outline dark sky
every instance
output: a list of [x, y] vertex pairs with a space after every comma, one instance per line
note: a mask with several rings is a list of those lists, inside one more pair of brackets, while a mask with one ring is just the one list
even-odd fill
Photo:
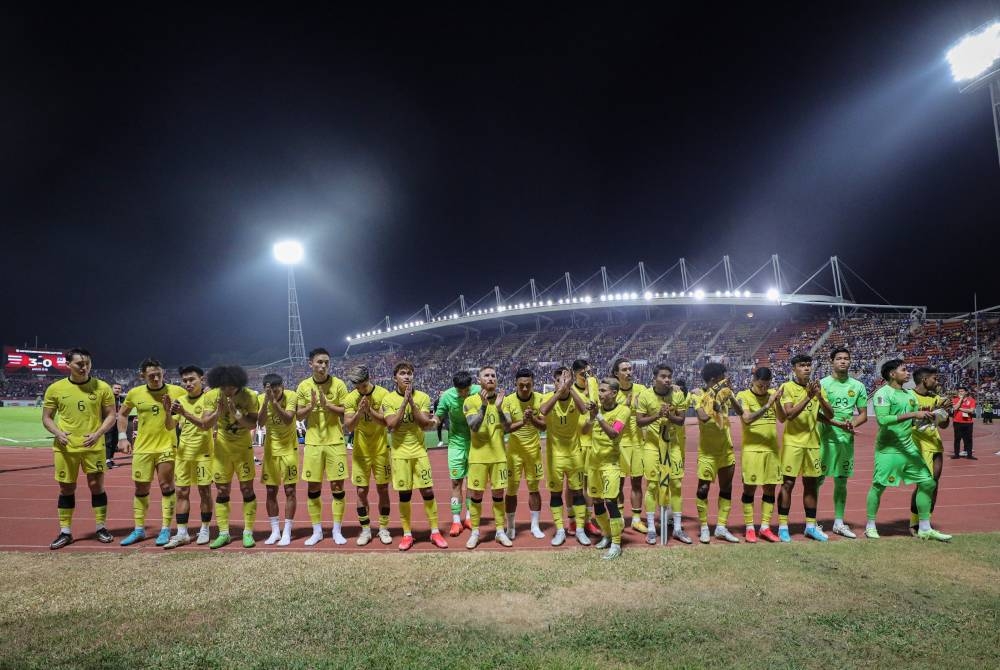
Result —
[[805, 273], [836, 253], [889, 299], [941, 311], [968, 310], [975, 290], [982, 306], [1000, 303], [995, 267], [1000, 178], [987, 92], [960, 96], [942, 57], [955, 38], [1000, 14], [1000, 2], [916, 3], [702, 5], [705, 9], [424, 9], [407, 15], [387, 8], [362, 15], [341, 8], [226, 15], [135, 9], [137, 13], [7, 16], [0, 23], [5, 63], [0, 118], [5, 315], [0, 327], [3, 344], [89, 345], [101, 364], [132, 365], [149, 353], [174, 362], [230, 352], [244, 361], [286, 351], [285, 272], [270, 259], [271, 243], [289, 235], [306, 241], [308, 262], [297, 273], [306, 344], [342, 348], [344, 335], [373, 326], [386, 313], [403, 320], [427, 302], [441, 308], [460, 292], [477, 299], [497, 283], [510, 292], [534, 276], [544, 286], [567, 270], [581, 280], [603, 264], [620, 276], [641, 259], [657, 275], [683, 256], [702, 271], [727, 252], [744, 277], [775, 251]]

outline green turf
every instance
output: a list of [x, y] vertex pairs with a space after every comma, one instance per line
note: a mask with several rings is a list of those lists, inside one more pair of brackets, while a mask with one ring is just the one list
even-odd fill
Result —
[[0, 446], [25, 446], [30, 447], [51, 446], [52, 436], [41, 425], [42, 409], [37, 407], [0, 407]]
[[0, 590], [5, 594], [0, 619], [0, 667], [37, 668], [123, 667], [542, 668], [639, 668], [692, 667], [801, 668], [883, 667], [1000, 668], [1000, 534], [960, 535], [950, 546], [901, 537], [872, 541], [699, 547], [695, 550], [629, 550], [612, 566], [600, 560], [597, 550], [469, 552], [454, 545], [446, 552], [405, 555], [181, 551], [174, 553], [0, 553]]

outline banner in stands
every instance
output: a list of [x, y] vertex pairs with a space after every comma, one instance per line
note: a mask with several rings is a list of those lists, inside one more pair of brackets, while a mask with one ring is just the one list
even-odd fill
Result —
[[56, 375], [68, 374], [68, 368], [63, 352], [21, 349], [5, 345], [4, 350], [5, 357], [4, 372], [8, 374], [17, 373], [46, 373]]

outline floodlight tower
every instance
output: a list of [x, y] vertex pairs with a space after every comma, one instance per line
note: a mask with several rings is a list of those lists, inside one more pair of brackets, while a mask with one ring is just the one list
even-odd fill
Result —
[[306, 365], [306, 359], [294, 275], [294, 266], [302, 261], [304, 254], [303, 246], [298, 241], [283, 241], [275, 244], [273, 250], [276, 261], [288, 266], [288, 360], [291, 365]]
[[960, 92], [965, 93], [988, 87], [990, 92], [991, 105], [998, 156], [1000, 161], [1000, 20], [993, 20], [968, 33], [947, 52], [946, 57], [951, 67], [953, 78], [961, 85]]

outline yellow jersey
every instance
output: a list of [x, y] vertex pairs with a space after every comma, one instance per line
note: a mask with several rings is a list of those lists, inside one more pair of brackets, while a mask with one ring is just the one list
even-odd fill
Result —
[[[360, 417], [355, 426], [354, 448], [360, 448], [370, 454], [388, 446], [388, 433], [385, 425], [374, 420], [369, 412]], [[355, 388], [345, 398], [345, 418], [349, 419], [356, 414], [363, 395]], [[370, 408], [375, 411], [379, 411], [385, 398], [389, 391], [383, 387], [375, 385], [368, 396]]]
[[306, 417], [306, 430], [305, 443], [313, 445], [329, 445], [342, 444], [344, 440], [341, 416], [325, 409], [322, 405], [319, 396], [325, 396], [328, 404], [344, 406], [348, 393], [345, 383], [330, 374], [324, 382], [316, 382], [312, 376], [304, 380], [297, 387], [296, 408], [310, 405], [312, 392], [317, 392], [317, 404]]
[[[196, 455], [211, 454], [214, 444], [213, 429], [203, 430], [182, 416], [177, 416], [178, 422], [181, 427], [179, 450], [187, 454]], [[186, 393], [178, 400], [185, 410], [200, 419], [216, 410], [217, 398], [204, 389], [198, 396], [193, 397]]]
[[[521, 400], [515, 393], [505, 396], [503, 403], [503, 411], [510, 415], [512, 422], [524, 421], [524, 411], [530, 407], [539, 418], [542, 401], [542, 394], [533, 391], [527, 400]], [[508, 442], [509, 447], [521, 450], [538, 450], [540, 446], [540, 432], [537, 426], [526, 420], [523, 426], [509, 435]]]
[[[599, 405], [598, 392], [599, 385], [595, 377], [588, 377], [586, 392], [574, 383], [572, 387], [583, 398], [585, 402], [592, 402]], [[584, 434], [581, 432], [579, 437], [580, 445], [588, 449], [592, 444], [592, 438], [591, 434]], [[583, 424], [588, 420], [589, 414], [585, 413], [579, 417], [579, 426], [582, 432]]]
[[[673, 412], [682, 416], [686, 416], [687, 412], [693, 405], [694, 399], [690, 394], [685, 392], [679, 388], [672, 391], [670, 404]], [[686, 444], [686, 433], [684, 424], [679, 425], [671, 423], [669, 429], [671, 442], [678, 444], [683, 451]]]
[[[935, 418], [930, 421], [912, 421], [912, 439], [920, 450], [932, 453], [943, 453], [943, 443]], [[934, 411], [938, 399], [937, 395], [921, 395], [914, 390], [918, 402], [919, 410], [928, 411]]]
[[620, 390], [617, 395], [616, 400], [619, 404], [623, 404], [630, 409], [629, 418], [620, 438], [620, 446], [629, 446], [633, 447], [640, 446], [643, 442], [643, 435], [642, 430], [638, 425], [636, 421], [636, 416], [639, 402], [639, 398], [646, 389], [646, 387], [634, 382], [628, 391]]
[[[572, 455], [580, 446], [580, 433], [581, 419], [575, 403], [571, 396], [564, 400], [556, 400], [552, 408], [545, 417], [546, 427], [546, 447], [551, 454]], [[551, 392], [543, 395], [542, 404], [546, 403], [555, 393]]]
[[[800, 414], [793, 419], [786, 420], [784, 426], [783, 441], [784, 445], [808, 448], [819, 448], [818, 417], [820, 409], [820, 403], [817, 397], [813, 397], [806, 405]], [[783, 406], [789, 403], [796, 406], [808, 395], [806, 387], [802, 386], [793, 380], [783, 384], [783, 392], [780, 401]], [[821, 390], [825, 399], [827, 395]]]
[[[765, 452], [778, 453], [777, 426], [777, 417], [773, 405], [752, 424], [742, 423], [742, 450], [750, 452]], [[776, 390], [768, 390], [767, 396], [762, 398], [758, 396], [749, 388], [738, 393], [736, 397], [743, 409], [752, 413], [758, 412], [768, 400], [776, 394]]]
[[177, 445], [177, 435], [175, 429], [165, 427], [166, 415], [162, 402], [163, 397], [169, 397], [171, 402], [188, 395], [182, 387], [165, 383], [161, 388], [154, 391], [150, 390], [146, 384], [130, 389], [126, 395], [124, 403], [136, 409], [138, 424], [138, 434], [133, 449], [133, 453], [159, 453], [174, 450]]
[[[278, 403], [286, 411], [293, 412], [292, 422], [285, 424], [274, 409], [269, 407], [265, 426], [266, 430], [264, 443], [265, 449], [273, 456], [285, 456], [297, 453], [298, 439], [294, 414], [296, 399], [296, 393], [288, 389], [283, 389], [282, 399]], [[261, 408], [265, 402], [263, 393], [259, 400]]]
[[[483, 420], [478, 430], [471, 431], [471, 443], [468, 460], [469, 464], [488, 464], [506, 461], [506, 455], [504, 445], [504, 430], [499, 411], [494, 403], [490, 402], [484, 415]], [[479, 394], [470, 395], [463, 402], [463, 412], [467, 420], [480, 413], [483, 402]]]
[[[413, 416], [412, 408], [407, 406], [400, 421], [390, 434], [391, 438], [392, 457], [408, 459], [418, 458], [426, 453], [423, 430]], [[386, 392], [381, 407], [381, 412], [387, 416], [394, 416], [404, 404], [404, 396], [397, 391]], [[429, 396], [424, 392], [416, 390], [412, 393], [413, 403], [417, 409], [426, 413], [430, 412], [431, 404]]]
[[[613, 439], [607, 435], [595, 418], [592, 428], [592, 455], [591, 466], [619, 464], [620, 450], [620, 441], [624, 432], [620, 433], [617, 439]], [[600, 410], [606, 423], [613, 427], [617, 423], [621, 423], [622, 432], [633, 414], [627, 405], [617, 404], [612, 410]]]
[[[252, 447], [252, 433], [254, 429], [241, 425], [234, 414], [226, 412], [220, 399], [221, 391], [217, 389], [210, 389], [206, 394], [213, 410], [218, 409], [218, 419], [216, 425], [216, 449], [240, 450]], [[257, 413], [259, 409], [259, 401], [257, 392], [245, 387], [237, 391], [233, 398], [234, 409], [244, 416]]]
[[[717, 393], [707, 389], [697, 396], [698, 406], [710, 416], [709, 420], [704, 422], [699, 420], [699, 454], [711, 456], [720, 456], [733, 450], [733, 446], [730, 427], [729, 410], [732, 404], [733, 392], [726, 386]], [[714, 410], [717, 402], [719, 406], [719, 411]]]
[[104, 439], [99, 439], [89, 449], [82, 446], [86, 436], [98, 430], [104, 421], [102, 408], [109, 407], [115, 411], [115, 400], [109, 384], [92, 377], [79, 385], [67, 378], [61, 379], [49, 385], [44, 394], [43, 407], [55, 410], [55, 421], [60, 430], [68, 435], [69, 441], [66, 446], [61, 446], [57, 440], [53, 440], [53, 448], [69, 452], [84, 452], [104, 449]]
[[[662, 406], [670, 406], [672, 395], [669, 391], [667, 395], [662, 396], [657, 393], [653, 387], [647, 387], [640, 393], [637, 400], [636, 413], [648, 416], [658, 415]], [[663, 443], [660, 430], [670, 421], [665, 418], [659, 418], [645, 426], [644, 443], [647, 447], [658, 450]], [[669, 430], [667, 434], [672, 439], [673, 431]]]

